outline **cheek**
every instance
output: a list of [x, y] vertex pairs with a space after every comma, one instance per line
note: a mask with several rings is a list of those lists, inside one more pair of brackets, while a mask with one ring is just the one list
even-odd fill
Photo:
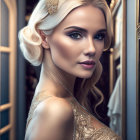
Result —
[[71, 60], [74, 56], [76, 54], [76, 50], [74, 44], [70, 42], [72, 41], [69, 40], [64, 38], [60, 39], [62, 38], [59, 38], [54, 41], [53, 42], [51, 45], [53, 45], [49, 48], [51, 48], [52, 54], [56, 59], [59, 57], [69, 60]]
[[104, 43], [103, 43], [99, 45], [98, 43], [96, 50], [96, 56], [98, 60], [101, 56], [103, 52], [104, 48]]

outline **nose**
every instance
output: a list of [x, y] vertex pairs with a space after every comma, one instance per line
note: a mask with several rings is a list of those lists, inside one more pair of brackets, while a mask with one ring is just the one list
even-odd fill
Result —
[[87, 43], [85, 51], [85, 55], [91, 57], [95, 56], [96, 52], [95, 46], [93, 40], [93, 38], [88, 38], [87, 41]]

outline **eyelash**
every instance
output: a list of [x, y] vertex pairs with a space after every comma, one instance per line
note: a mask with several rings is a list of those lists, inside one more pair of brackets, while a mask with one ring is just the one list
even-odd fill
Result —
[[78, 40], [82, 38], [82, 34], [76, 31], [74, 31], [67, 34], [67, 35], [71, 38], [75, 40]]
[[94, 37], [94, 39], [101, 41], [104, 40], [105, 36], [105, 33], [97, 33]]
[[[81, 39], [83, 35], [80, 33], [76, 31], [73, 31], [67, 34], [70, 38], [71, 38], [75, 40], [77, 40]], [[105, 37], [105, 33], [97, 33], [94, 37], [94, 39], [101, 41], [103, 41]]]

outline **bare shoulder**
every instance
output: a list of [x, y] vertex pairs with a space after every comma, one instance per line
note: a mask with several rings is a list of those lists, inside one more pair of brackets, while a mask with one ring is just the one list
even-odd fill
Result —
[[35, 110], [35, 114], [38, 115], [36, 114], [43, 116], [52, 117], [63, 121], [70, 119], [71, 119], [72, 116], [73, 118], [73, 111], [71, 105], [66, 99], [53, 96], [54, 97], [50, 97], [50, 98], [45, 100], [39, 104]]
[[50, 97], [41, 102], [36, 108], [34, 112], [33, 117], [26, 132], [25, 140], [29, 140], [27, 139], [34, 140], [38, 140], [42, 139], [49, 140], [65, 140], [67, 135], [69, 135], [70, 138], [68, 139], [71, 139], [73, 130], [73, 113], [72, 108], [70, 104], [66, 99], [55, 97]]

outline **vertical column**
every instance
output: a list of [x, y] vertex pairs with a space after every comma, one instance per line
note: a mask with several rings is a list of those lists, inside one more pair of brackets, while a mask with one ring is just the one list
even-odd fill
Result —
[[136, 72], [136, 0], [127, 0], [127, 92], [126, 99], [127, 111], [126, 109], [127, 115], [127, 122], [126, 120], [127, 126], [127, 140], [136, 140], [136, 75], [137, 77]]
[[[25, 105], [26, 105], [25, 100], [25, 93], [26, 95], [25, 90], [25, 61], [19, 47], [19, 43], [18, 38], [17, 36], [17, 43], [18, 41], [17, 50], [17, 61], [18, 59], [17, 64], [17, 99], [16, 97], [17, 101], [16, 102], [17, 106], [16, 111], [17, 109], [16, 119], [17, 117], [16, 122], [17, 122], [16, 127], [16, 140], [24, 140], [25, 131], [26, 119], [25, 121], [26, 116]], [[17, 4], [18, 18], [17, 24], [18, 26], [17, 30], [19, 31], [24, 25], [25, 27], [25, 4], [26, 0], [17, 0]]]

